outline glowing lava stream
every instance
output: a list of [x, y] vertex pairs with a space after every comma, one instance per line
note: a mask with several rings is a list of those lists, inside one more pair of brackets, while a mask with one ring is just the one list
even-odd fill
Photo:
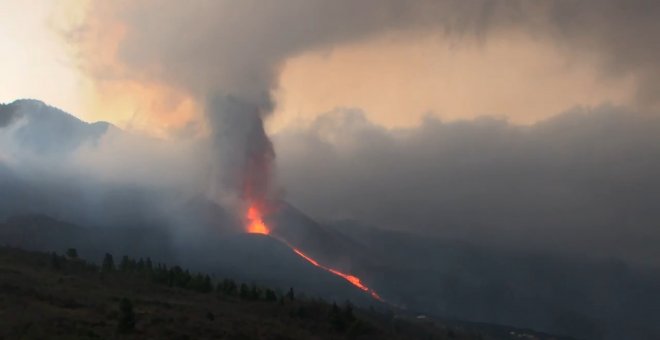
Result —
[[360, 279], [354, 275], [346, 274], [335, 269], [323, 265], [318, 262], [295, 247], [285, 240], [279, 237], [270, 234], [270, 230], [263, 221], [260, 212], [256, 206], [252, 205], [249, 208], [246, 216], [248, 221], [247, 232], [257, 234], [269, 235], [281, 242], [291, 249], [296, 254], [311, 264], [328, 272], [342, 278], [363, 291], [369, 294], [374, 298], [384, 303], [384, 301], [377, 293], [362, 283]]

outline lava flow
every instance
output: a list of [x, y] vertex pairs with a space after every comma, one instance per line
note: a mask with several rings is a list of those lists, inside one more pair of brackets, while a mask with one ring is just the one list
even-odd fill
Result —
[[266, 225], [263, 220], [260, 212], [256, 205], [252, 204], [248, 209], [247, 216], [248, 225], [247, 223], [247, 232], [251, 233], [269, 235], [278, 240], [287, 246], [296, 254], [311, 264], [330, 273], [342, 278], [363, 291], [369, 294], [374, 298], [380, 301], [384, 301], [377, 293], [362, 283], [360, 279], [354, 275], [346, 274], [337, 270], [323, 265], [292, 245], [287, 241], [279, 237], [270, 234], [270, 230]]

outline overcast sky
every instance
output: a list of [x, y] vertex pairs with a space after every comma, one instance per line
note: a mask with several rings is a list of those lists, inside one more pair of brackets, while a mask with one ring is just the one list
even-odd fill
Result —
[[[107, 120], [121, 126], [165, 135], [201, 121], [202, 104], [189, 79], [200, 76], [193, 68], [180, 67], [183, 59], [219, 78], [227, 76], [217, 61], [220, 56], [248, 61], [235, 73], [242, 75], [259, 63], [269, 64], [269, 89], [275, 100], [274, 114], [267, 119], [271, 132], [293, 124], [306, 124], [321, 114], [339, 107], [360, 107], [373, 122], [388, 127], [416, 126], [426, 114], [446, 120], [469, 119], [486, 115], [505, 117], [514, 123], [530, 124], [576, 106], [596, 106], [602, 103], [639, 105], [639, 87], [648, 85], [649, 70], [657, 44], [655, 37], [638, 34], [655, 27], [647, 15], [658, 6], [635, 2], [611, 1], [588, 5], [569, 2], [541, 2], [537, 7], [511, 2], [468, 1], [458, 7], [450, 1], [440, 2], [414, 1], [404, 7], [392, 1], [357, 4], [341, 1], [330, 7], [327, 2], [283, 1], [274, 6], [249, 2], [239, 5], [226, 1], [160, 2], [158, 13], [148, 11], [149, 2], [88, 3], [83, 1], [43, 1], [29, 0], [4, 3], [0, 31], [4, 61], [1, 66], [0, 101], [7, 102], [19, 97], [39, 98], [82, 117]], [[143, 72], [145, 62], [154, 68], [165, 67], [178, 78], [158, 72]], [[106, 76], [119, 70], [141, 73], [138, 77]], [[176, 52], [202, 44], [205, 52], [190, 54]], [[622, 49], [626, 49], [631, 63], [627, 63]], [[238, 15], [252, 19], [230, 20]]]
[[88, 120], [107, 120], [121, 127], [172, 138], [206, 136], [213, 140], [212, 162], [225, 177], [214, 179], [240, 188], [246, 161], [260, 170], [270, 168], [271, 146], [260, 125], [263, 118], [275, 143], [278, 185], [291, 201], [320, 219], [353, 218], [388, 227], [438, 231], [460, 237], [532, 244], [613, 255], [644, 262], [660, 263], [660, 256], [647, 242], [659, 240], [648, 205], [660, 192], [656, 179], [658, 108], [660, 6], [657, 2], [608, 0], [596, 2], [556, 1], [359, 1], [290, 0], [274, 2], [250, 1], [206, 1], [50, 2], [34, 0], [5, 3], [0, 24], [4, 62], [0, 66], [0, 100], [7, 102], [19, 97], [36, 97]]

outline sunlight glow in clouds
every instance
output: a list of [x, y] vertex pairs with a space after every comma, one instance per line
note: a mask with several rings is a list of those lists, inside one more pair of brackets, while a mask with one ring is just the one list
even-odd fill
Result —
[[390, 36], [362, 43], [343, 46], [324, 52], [310, 52], [288, 61], [281, 75], [281, 87], [277, 94], [279, 106], [272, 124], [279, 127], [289, 124], [294, 120], [308, 121], [339, 106], [360, 108], [368, 115], [370, 120], [388, 127], [408, 127], [418, 124], [425, 115], [431, 114], [446, 120], [470, 119], [485, 115], [504, 117], [515, 123], [530, 124], [580, 105], [593, 106], [606, 102], [617, 104], [630, 104], [635, 89], [633, 79], [607, 77], [598, 72], [592, 60], [570, 56], [548, 42], [532, 40], [529, 36], [510, 34], [493, 38], [482, 43], [469, 43], [457, 45], [441, 37], [430, 35], [412, 41], [405, 36]]
[[[518, 33], [500, 35], [483, 42], [451, 41], [437, 35], [420, 32], [408, 32], [399, 35], [389, 34], [318, 50], [305, 51], [288, 59], [282, 67], [275, 93], [277, 107], [269, 122], [269, 130], [276, 131], [289, 125], [311, 122], [318, 115], [338, 107], [357, 107], [363, 109], [372, 121], [387, 127], [405, 127], [417, 124], [423, 116], [430, 114], [448, 120], [470, 119], [485, 115], [504, 117], [515, 123], [530, 124], [576, 106], [593, 106], [602, 103], [629, 105], [633, 100], [636, 80], [631, 76], [608, 77], [596, 67], [597, 62], [587, 54], [573, 55], [552, 42]], [[206, 130], [200, 112], [200, 103], [186, 92], [169, 84], [123, 77], [120, 46], [125, 31], [121, 23], [85, 16], [89, 2], [81, 1], [46, 2], [31, 0], [5, 3], [0, 26], [0, 52], [6, 57], [0, 67], [0, 101], [5, 102], [24, 97], [38, 98], [89, 120], [106, 120], [127, 129], [144, 131], [161, 136], [199, 134]], [[102, 59], [103, 68], [80, 65], [86, 61], [76, 60], [79, 49], [95, 49], [95, 55]], [[93, 45], [75, 46], [77, 29], [91, 30], [95, 37]]]
[[80, 115], [84, 113], [80, 91], [82, 84], [76, 68], [71, 62], [58, 34], [52, 29], [50, 20], [56, 3], [48, 1], [30, 0], [23, 1], [3, 1], [0, 12], [0, 54], [2, 58], [0, 65], [0, 102], [10, 102], [19, 98], [33, 98], [42, 100], [51, 104]]

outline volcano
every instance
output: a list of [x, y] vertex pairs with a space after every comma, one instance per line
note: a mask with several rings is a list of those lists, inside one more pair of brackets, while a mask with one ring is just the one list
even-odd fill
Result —
[[[308, 254], [292, 244], [280, 234], [273, 234], [273, 238], [279, 241], [286, 246], [303, 259], [314, 266], [327, 272], [344, 279], [359, 289], [369, 294], [375, 299], [379, 301], [385, 301], [373, 289], [368, 287], [360, 278], [354, 275], [320, 263]], [[271, 231], [264, 221], [257, 205], [251, 205], [248, 209], [246, 217], [247, 221], [246, 232], [253, 234], [271, 235]]]
[[[644, 338], [645, 334], [660, 334], [655, 318], [660, 301], [660, 272], [656, 270], [645, 273], [612, 260], [574, 259], [507, 249], [489, 248], [459, 240], [401, 230], [389, 230], [355, 221], [317, 221], [282, 199], [272, 202], [273, 208], [248, 225], [249, 207], [230, 211], [204, 195], [192, 197], [169, 191], [122, 183], [101, 182], [83, 173], [51, 179], [44, 170], [43, 176], [34, 177], [18, 168], [6, 149], [0, 149], [0, 244], [35, 250], [62, 252], [75, 247], [82, 258], [101, 261], [106, 252], [115, 256], [148, 257], [155, 261], [215, 275], [214, 279], [230, 278], [264, 285], [285, 291], [294, 286], [296, 291], [338, 302], [348, 299], [360, 305], [379, 305], [379, 301], [344, 277], [328, 272], [327, 267], [358, 278], [361, 284], [376, 292], [388, 302], [428, 316], [439, 316], [450, 319], [520, 326], [566, 334], [578, 334], [585, 338]], [[64, 163], [81, 145], [94, 146], [106, 129], [120, 135], [124, 132], [105, 123], [89, 124], [42, 103], [33, 101], [18, 101], [0, 107], [0, 135], [15, 138], [15, 155], [27, 152]], [[448, 221], [433, 221], [440, 226]], [[591, 301], [603, 301], [596, 306]]]

